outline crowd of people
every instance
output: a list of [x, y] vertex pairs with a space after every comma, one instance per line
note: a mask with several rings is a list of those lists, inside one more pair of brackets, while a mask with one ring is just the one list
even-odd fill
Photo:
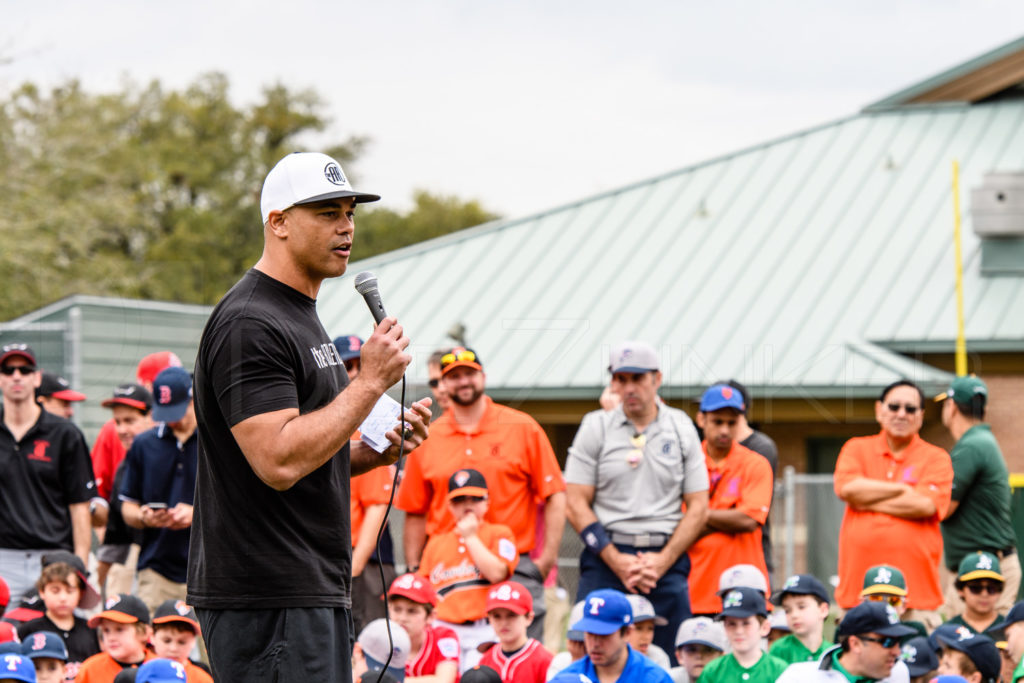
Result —
[[[660, 400], [660, 357], [651, 345], [633, 340], [612, 346], [601, 406], [584, 417], [561, 466], [543, 428], [528, 415], [488, 397], [484, 359], [468, 346], [441, 349], [427, 361], [431, 397], [398, 408], [381, 444], [359, 432], [411, 361], [408, 338], [395, 318], [381, 317], [371, 337], [327, 337], [314, 308], [321, 281], [344, 273], [351, 247], [356, 204], [380, 198], [353, 190], [335, 160], [305, 152], [285, 157], [268, 175], [262, 196], [265, 254], [212, 312], [191, 373], [168, 351], [142, 358], [134, 382], [118, 385], [101, 404], [112, 412], [91, 450], [70, 417], [85, 396], [40, 367], [30, 346], [12, 342], [0, 348], [0, 512], [1, 681], [158, 681], [404, 681], [411, 683], [693, 682], [961, 680], [1010, 683], [1024, 677], [1024, 604], [1015, 603], [1021, 575], [1012, 526], [1007, 468], [985, 418], [988, 389], [978, 377], [957, 377], [937, 400], [956, 445], [950, 454], [920, 438], [926, 396], [906, 379], [884, 388], [875, 404], [878, 434], [848, 440], [835, 463], [834, 492], [845, 504], [834, 593], [809, 573], [786, 577], [773, 587], [768, 520], [778, 460], [776, 444], [749, 422], [750, 396], [737, 381], [716, 382], [702, 393], [694, 418]], [[577, 594], [567, 622], [545, 616], [566, 520], [582, 539]], [[391, 501], [404, 512], [401, 567], [384, 520]]]

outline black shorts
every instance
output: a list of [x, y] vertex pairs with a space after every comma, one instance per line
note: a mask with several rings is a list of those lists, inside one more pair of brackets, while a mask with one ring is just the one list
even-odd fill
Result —
[[354, 639], [350, 609], [323, 607], [253, 610], [224, 610], [196, 609], [209, 655], [213, 678], [219, 683], [299, 683], [351, 681], [351, 661]]

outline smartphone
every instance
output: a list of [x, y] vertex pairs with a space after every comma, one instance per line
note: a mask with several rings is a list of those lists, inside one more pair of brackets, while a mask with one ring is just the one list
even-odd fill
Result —
[[168, 507], [167, 503], [161, 502], [150, 502], [145, 504], [148, 508], [155, 510], [167, 509]]

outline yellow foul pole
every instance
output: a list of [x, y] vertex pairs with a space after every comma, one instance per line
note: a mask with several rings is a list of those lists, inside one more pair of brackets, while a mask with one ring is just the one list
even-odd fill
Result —
[[955, 370], [957, 376], [966, 376], [967, 369], [966, 343], [964, 325], [963, 278], [961, 239], [961, 218], [959, 194], [959, 168], [958, 163], [955, 159], [952, 166], [952, 186], [954, 217], [954, 234], [956, 299], [957, 315], [957, 333], [955, 351]]

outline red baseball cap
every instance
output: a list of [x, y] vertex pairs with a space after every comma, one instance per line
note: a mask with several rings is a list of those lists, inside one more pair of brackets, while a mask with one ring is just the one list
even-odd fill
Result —
[[183, 365], [179, 357], [174, 353], [170, 351], [162, 351], [149, 354], [142, 359], [139, 363], [136, 370], [137, 380], [139, 384], [152, 384], [159, 373], [169, 367], [180, 367]]
[[524, 615], [532, 611], [533, 603], [531, 593], [521, 584], [514, 581], [505, 581], [492, 587], [487, 596], [485, 606], [486, 611], [499, 608], [505, 608], [517, 614]]
[[436, 606], [439, 600], [432, 585], [424, 578], [411, 573], [407, 573], [395, 578], [388, 591], [388, 595], [403, 597], [417, 603]]

